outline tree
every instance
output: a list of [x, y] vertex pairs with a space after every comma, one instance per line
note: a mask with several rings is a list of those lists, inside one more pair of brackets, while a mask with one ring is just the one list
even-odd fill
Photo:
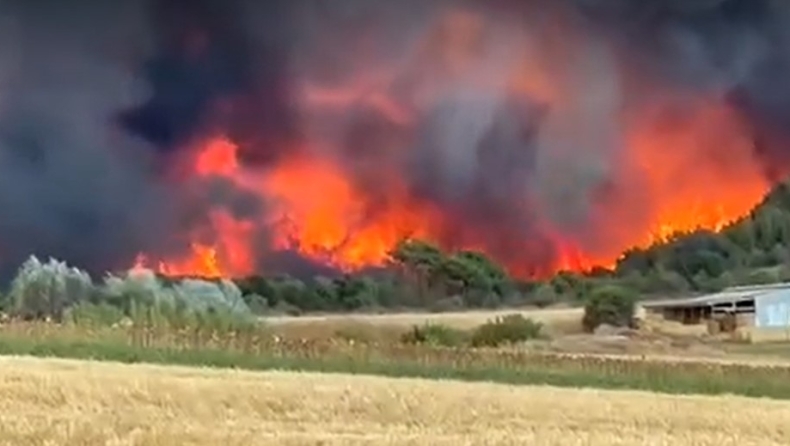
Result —
[[424, 241], [407, 239], [399, 242], [390, 254], [391, 258], [400, 264], [413, 269], [424, 269], [431, 270], [435, 268], [442, 262], [444, 255], [440, 249], [434, 245]]
[[491, 293], [493, 288], [489, 278], [479, 266], [465, 257], [457, 255], [453, 255], [443, 261], [437, 269], [438, 278], [445, 283], [444, 288], [446, 290], [451, 287], [457, 288], [461, 295], [462, 295], [467, 306], [478, 307], [482, 306], [487, 294]]
[[621, 327], [626, 327], [632, 324], [635, 309], [636, 295], [633, 291], [627, 288], [611, 285], [607, 285], [594, 290], [591, 294], [585, 306], [582, 324], [585, 330], [591, 332], [595, 330], [598, 326], [605, 324]]
[[340, 309], [348, 311], [372, 307], [378, 304], [377, 299], [378, 294], [377, 283], [370, 278], [363, 276], [355, 276], [347, 275], [334, 281], [337, 299]]
[[254, 294], [263, 297], [271, 307], [279, 304], [279, 297], [277, 294], [277, 290], [273, 287], [268, 279], [261, 276], [250, 276], [236, 280], [236, 284], [241, 291], [243, 295]]
[[555, 287], [549, 284], [542, 284], [531, 292], [528, 297], [528, 301], [539, 308], [543, 308], [551, 305], [557, 303], [560, 299]]
[[94, 287], [90, 277], [86, 272], [70, 267], [66, 263], [51, 259], [46, 263], [40, 262], [35, 256], [31, 256], [20, 268], [11, 285], [10, 296], [13, 312], [22, 317], [29, 319], [41, 319], [49, 317], [61, 322], [66, 308], [76, 303], [89, 301], [94, 292]]
[[502, 267], [491, 260], [490, 258], [479, 252], [471, 251], [460, 251], [453, 256], [470, 265], [472, 270], [476, 276], [473, 280], [479, 283], [484, 287], [494, 292], [501, 297], [513, 289], [512, 281], [506, 271]]
[[588, 295], [592, 288], [591, 281], [579, 274], [568, 271], [560, 271], [549, 281], [556, 295], [561, 296], [568, 297], [575, 300], [582, 300]]
[[390, 256], [397, 266], [399, 265], [407, 278], [416, 283], [418, 297], [418, 301], [423, 305], [429, 304], [427, 297], [434, 283], [437, 270], [444, 260], [444, 255], [440, 249], [434, 245], [427, 242], [408, 239], [398, 243], [394, 249], [390, 252]]

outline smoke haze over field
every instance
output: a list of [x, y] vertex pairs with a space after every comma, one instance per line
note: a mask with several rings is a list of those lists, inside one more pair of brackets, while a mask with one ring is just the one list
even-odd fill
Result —
[[230, 274], [282, 271], [306, 273], [379, 265], [397, 240], [406, 236], [425, 237], [449, 248], [481, 249], [522, 276], [610, 263], [624, 248], [696, 226], [715, 228], [747, 211], [790, 166], [790, 83], [790, 2], [763, 0], [498, 0], [494, 1], [280, 0], [38, 1], [0, 0], [0, 270], [10, 271], [31, 254], [55, 256], [95, 272], [131, 266], [140, 253], [169, 273]]

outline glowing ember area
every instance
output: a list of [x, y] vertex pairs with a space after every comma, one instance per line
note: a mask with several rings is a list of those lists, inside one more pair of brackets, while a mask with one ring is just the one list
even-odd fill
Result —
[[[753, 208], [770, 186], [755, 155], [754, 144], [747, 125], [728, 105], [714, 97], [671, 98], [625, 105], [617, 93], [603, 101], [604, 92], [618, 89], [612, 73], [638, 84], [643, 81], [634, 73], [620, 73], [592, 48], [594, 44], [577, 37], [532, 36], [517, 29], [492, 29], [481, 14], [451, 12], [429, 27], [411, 58], [395, 64], [376, 63], [375, 54], [359, 52], [358, 61], [370, 60], [369, 70], [353, 68], [344, 81], [327, 86], [304, 74], [296, 95], [305, 149], [288, 153], [266, 166], [246, 165], [239, 153], [243, 149], [227, 136], [204, 138], [196, 147], [189, 176], [194, 180], [218, 178], [257, 198], [263, 209], [243, 218], [222, 208], [213, 209], [207, 224], [183, 235], [192, 249], [181, 257], [152, 261], [160, 273], [171, 275], [232, 276], [261, 273], [260, 257], [268, 252], [293, 251], [306, 258], [347, 271], [386, 264], [389, 251], [404, 237], [430, 240], [448, 249], [479, 249], [519, 276], [541, 276], [561, 270], [586, 270], [596, 266], [610, 267], [623, 250], [664, 239], [676, 232], [704, 228], [716, 230]], [[498, 52], [497, 42], [511, 42], [530, 41], [518, 52]]]

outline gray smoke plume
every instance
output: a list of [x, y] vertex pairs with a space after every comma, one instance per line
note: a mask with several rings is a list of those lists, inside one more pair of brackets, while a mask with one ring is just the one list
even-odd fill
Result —
[[[151, 84], [137, 72], [131, 54], [137, 50], [148, 53], [157, 47], [147, 5], [142, 2], [108, 2], [84, 0], [68, 5], [57, 2], [0, 1], [0, 41], [0, 206], [4, 209], [0, 222], [0, 268], [5, 276], [31, 254], [62, 258], [96, 272], [129, 267], [139, 252], [156, 255], [177, 255], [188, 251], [190, 229], [203, 224], [213, 197], [220, 196], [231, 211], [239, 210], [231, 205], [244, 197], [235, 191], [221, 193], [222, 186], [212, 182], [205, 184], [169, 184], [157, 175], [161, 161], [154, 142], [123, 131], [113, 123], [117, 112], [135, 107], [151, 95]], [[248, 213], [257, 209], [249, 204], [242, 207]]]
[[[609, 252], [625, 243], [601, 218], [601, 209], [616, 210], [622, 224], [636, 224], [646, 217], [638, 175], [623, 175], [627, 156], [626, 125], [648, 105], [670, 114], [682, 112], [690, 97], [719, 98], [744, 119], [757, 156], [772, 180], [788, 173], [787, 131], [790, 127], [790, 88], [783, 84], [790, 74], [790, 3], [766, 0], [510, 0], [476, 1], [304, 0], [214, 0], [42, 1], [2, 0], [0, 10], [0, 270], [12, 268], [31, 254], [55, 256], [95, 272], [128, 266], [139, 252], [162, 258], [187, 252], [190, 230], [205, 225], [209, 208], [224, 207], [239, 218], [256, 219], [267, 212], [266, 202], [221, 180], [181, 182], [167, 173], [201, 136], [219, 127], [238, 144], [245, 167], [262, 173], [299, 149], [338, 160], [368, 198], [368, 219], [387, 209], [391, 185], [382, 173], [395, 174], [406, 186], [412, 200], [439, 209], [446, 218], [437, 236], [447, 246], [474, 245], [523, 272], [542, 273], [557, 261], [556, 235], [594, 252]], [[266, 270], [315, 270], [320, 267], [294, 253], [271, 253], [266, 227], [259, 227], [257, 251]], [[317, 99], [322, 91], [352, 91], [342, 106]], [[513, 84], [525, 85], [525, 94], [513, 95]]]

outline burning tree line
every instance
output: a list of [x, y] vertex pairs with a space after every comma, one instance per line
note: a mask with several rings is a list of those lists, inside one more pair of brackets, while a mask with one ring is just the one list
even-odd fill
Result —
[[618, 262], [616, 272], [624, 282], [644, 292], [660, 292], [715, 291], [731, 285], [742, 284], [756, 284], [790, 280], [790, 189], [787, 181], [774, 187], [750, 213], [730, 223], [720, 231], [702, 230], [676, 234], [645, 249], [632, 249], [624, 253]]
[[23, 265], [1, 301], [5, 312], [25, 318], [71, 318], [97, 311], [106, 313], [117, 319], [131, 316], [153, 306], [168, 308], [172, 312], [183, 312], [252, 321], [255, 314], [331, 312], [417, 308], [440, 311], [468, 308], [488, 308], [529, 305], [544, 306], [561, 302], [583, 304], [602, 290], [616, 296], [683, 293], [718, 290], [730, 285], [764, 283], [790, 279], [790, 183], [782, 183], [771, 191], [750, 214], [730, 224], [718, 233], [706, 230], [678, 234], [644, 249], [633, 249], [624, 253], [613, 269], [596, 268], [583, 272], [564, 271], [544, 280], [524, 280], [511, 277], [504, 268], [479, 252], [469, 251], [445, 252], [430, 243], [417, 240], [402, 240], [390, 254], [390, 263], [385, 267], [335, 276], [318, 276], [304, 281], [286, 275], [209, 279], [164, 276], [148, 270], [131, 270], [123, 274], [108, 274], [101, 283], [95, 283], [87, 273], [54, 260], [44, 264], [33, 257]]

